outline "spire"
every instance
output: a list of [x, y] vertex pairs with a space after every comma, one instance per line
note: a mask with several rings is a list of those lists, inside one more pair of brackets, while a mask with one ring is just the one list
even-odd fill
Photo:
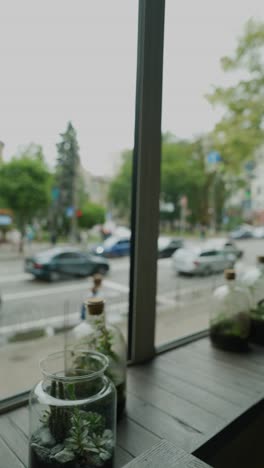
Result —
[[3, 152], [5, 144], [1, 141], [0, 142], [0, 163], [3, 162]]

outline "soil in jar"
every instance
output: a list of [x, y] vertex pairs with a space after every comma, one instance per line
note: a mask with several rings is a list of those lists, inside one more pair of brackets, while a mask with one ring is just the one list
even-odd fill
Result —
[[69, 462], [63, 463], [44, 461], [40, 459], [33, 449], [30, 446], [29, 461], [29, 468], [99, 468], [97, 467], [104, 468], [114, 468], [114, 462], [113, 457], [107, 461], [105, 461], [103, 465], [98, 465], [87, 463], [87, 461], [74, 460]]
[[259, 319], [255, 317], [254, 316], [251, 320], [251, 326], [250, 337], [250, 341], [256, 344], [263, 345], [264, 345], [264, 321], [263, 319]]
[[234, 322], [231, 320], [223, 320], [210, 326], [210, 338], [213, 345], [221, 349], [229, 351], [238, 352], [245, 352], [249, 350], [248, 341], [248, 337], [238, 334], [240, 333], [235, 333], [234, 326]]

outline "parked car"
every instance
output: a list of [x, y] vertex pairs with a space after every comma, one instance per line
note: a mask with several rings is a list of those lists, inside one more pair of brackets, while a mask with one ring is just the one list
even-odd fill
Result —
[[171, 257], [174, 252], [178, 249], [183, 247], [183, 240], [181, 239], [172, 238], [163, 236], [160, 236], [158, 240], [158, 258], [166, 258]]
[[176, 273], [181, 273], [206, 276], [210, 274], [224, 271], [227, 268], [231, 268], [235, 265], [236, 258], [234, 254], [226, 252], [225, 250], [203, 246], [197, 247], [192, 246], [179, 249], [173, 254], [172, 259], [173, 267]]
[[253, 237], [253, 227], [249, 225], [243, 225], [230, 232], [230, 238], [235, 239], [248, 239]]
[[264, 226], [258, 226], [254, 227], [253, 233], [253, 237], [257, 239], [263, 239], [264, 237]]
[[103, 243], [95, 247], [92, 251], [95, 255], [103, 256], [108, 258], [126, 256], [130, 254], [130, 238], [128, 237], [122, 237], [112, 236], [108, 238], [103, 242]]
[[109, 265], [108, 260], [71, 248], [52, 248], [52, 249], [39, 253], [31, 257], [25, 258], [25, 272], [31, 273], [36, 278], [45, 279], [51, 281], [55, 281], [61, 278], [76, 276], [83, 277], [95, 274], [96, 273], [106, 274], [109, 269]]
[[222, 250], [227, 253], [231, 253], [232, 254], [238, 259], [242, 257], [244, 253], [242, 249], [238, 248], [234, 241], [230, 239], [226, 238], [212, 238], [206, 242], [206, 248], [214, 248], [218, 250]]

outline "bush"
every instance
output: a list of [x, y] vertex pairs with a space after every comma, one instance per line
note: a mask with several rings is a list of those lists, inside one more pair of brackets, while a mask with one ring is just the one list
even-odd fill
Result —
[[82, 215], [78, 220], [78, 224], [80, 228], [89, 229], [98, 224], [103, 224], [105, 220], [105, 208], [100, 205], [90, 202], [86, 202], [82, 208]]

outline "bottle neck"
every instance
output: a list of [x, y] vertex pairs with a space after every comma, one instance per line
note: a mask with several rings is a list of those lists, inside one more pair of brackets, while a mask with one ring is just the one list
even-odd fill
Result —
[[234, 279], [227, 279], [226, 282], [227, 286], [232, 289], [234, 286], [235, 288], [236, 282], [236, 280]]
[[101, 326], [105, 326], [105, 313], [103, 312], [100, 313], [102, 314], [93, 315], [89, 313], [89, 310], [88, 310], [86, 315], [86, 319], [88, 323], [94, 326], [100, 327]]

